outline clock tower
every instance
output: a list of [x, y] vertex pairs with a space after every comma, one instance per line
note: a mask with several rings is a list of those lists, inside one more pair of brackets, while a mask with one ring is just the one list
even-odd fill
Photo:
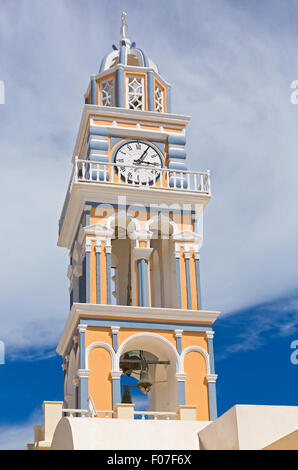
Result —
[[217, 418], [212, 325], [220, 313], [203, 309], [200, 284], [200, 255], [203, 239], [203, 211], [211, 199], [210, 176], [208, 171], [190, 170], [187, 165], [186, 130], [190, 117], [173, 113], [171, 105], [171, 86], [161, 75], [157, 66], [146, 53], [126, 36], [126, 15], [122, 14], [121, 42], [104, 56], [97, 74], [91, 76], [86, 93], [80, 125], [72, 159], [72, 170], [60, 219], [58, 245], [69, 250], [68, 276], [69, 280], [70, 310], [57, 350], [63, 359], [64, 381], [64, 410], [88, 410], [92, 406], [93, 416], [115, 418], [121, 407], [133, 408], [127, 388], [120, 385], [122, 375], [135, 377], [138, 381], [136, 386], [148, 396], [148, 407], [138, 412], [146, 419], [178, 419], [184, 413], [199, 421], [211, 421]]

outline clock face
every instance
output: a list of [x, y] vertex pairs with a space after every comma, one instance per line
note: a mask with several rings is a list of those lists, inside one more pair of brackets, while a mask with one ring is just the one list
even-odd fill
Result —
[[[116, 152], [114, 162], [118, 164], [117, 169], [122, 179], [129, 183], [142, 184], [152, 184], [157, 181], [161, 174], [162, 162], [162, 157], [156, 149], [148, 143], [136, 140], [134, 141], [129, 141], [123, 144]], [[134, 165], [140, 168], [132, 168], [125, 166], [121, 166], [121, 164], [126, 165]]]

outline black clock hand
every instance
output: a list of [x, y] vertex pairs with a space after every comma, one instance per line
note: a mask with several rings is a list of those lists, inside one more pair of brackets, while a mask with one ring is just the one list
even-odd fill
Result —
[[143, 165], [158, 166], [159, 166], [159, 163], [144, 162], [144, 161], [140, 163]]
[[147, 148], [143, 153], [139, 159], [134, 161], [134, 165], [136, 162], [137, 164], [141, 162], [142, 162], [146, 155], [149, 149], [149, 146], [147, 146]]

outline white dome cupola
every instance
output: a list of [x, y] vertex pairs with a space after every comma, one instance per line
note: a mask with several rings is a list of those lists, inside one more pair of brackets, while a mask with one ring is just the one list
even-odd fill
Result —
[[118, 46], [112, 45], [113, 50], [103, 57], [98, 74], [91, 76], [89, 86], [85, 95], [85, 103], [94, 105], [105, 106], [118, 107], [143, 111], [153, 111], [163, 113], [171, 113], [171, 99], [170, 95], [171, 85], [164, 80], [159, 74], [159, 70], [157, 66], [149, 56], [141, 49], [137, 47], [135, 42], [131, 42], [126, 36], [126, 13], [122, 13], [121, 38]]

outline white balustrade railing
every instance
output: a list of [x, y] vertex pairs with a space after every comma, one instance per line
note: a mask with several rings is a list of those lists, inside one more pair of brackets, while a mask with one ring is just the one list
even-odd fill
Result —
[[165, 189], [170, 190], [193, 191], [206, 194], [211, 194], [210, 179], [210, 171], [203, 172], [187, 170], [177, 170], [161, 167], [152, 167], [148, 164], [144, 165], [127, 165], [116, 163], [107, 163], [85, 160], [80, 160], [76, 158], [74, 172], [74, 182], [86, 182], [105, 183], [121, 185], [131, 185], [143, 188]]
[[141, 419], [144, 420], [146, 419], [146, 415], [147, 416], [149, 420], [152, 416], [153, 420], [163, 419], [170, 420], [172, 416], [173, 417], [177, 418], [177, 414], [176, 412], [172, 412], [150, 411], [134, 411], [134, 416], [141, 416]]
[[211, 196], [210, 170], [205, 172], [186, 170], [178, 170], [161, 167], [152, 166], [146, 163], [139, 165], [127, 165], [116, 163], [108, 163], [86, 160], [80, 160], [76, 157], [61, 216], [59, 223], [59, 231], [61, 230], [72, 189], [74, 183], [84, 182], [89, 183], [134, 186], [143, 189], [165, 190], [189, 192], [195, 192], [204, 195]]
[[[109, 419], [114, 418], [114, 410], [94, 410], [94, 413], [90, 413], [90, 410], [84, 409], [70, 409], [66, 408], [61, 411], [68, 417], [85, 417], [102, 418]], [[146, 418], [155, 420], [162, 419], [168, 420], [177, 418], [177, 413], [173, 412], [165, 411], [166, 412], [158, 411], [134, 411], [134, 418], [141, 416], [142, 421], [146, 419]]]
[[85, 409], [71, 409], [65, 408], [67, 409], [62, 409], [62, 411], [66, 416], [73, 417], [103, 417], [98, 415], [104, 415], [104, 418], [109, 419], [107, 418], [112, 418], [114, 414], [114, 410], [95, 410], [95, 415], [91, 415], [89, 410]]

